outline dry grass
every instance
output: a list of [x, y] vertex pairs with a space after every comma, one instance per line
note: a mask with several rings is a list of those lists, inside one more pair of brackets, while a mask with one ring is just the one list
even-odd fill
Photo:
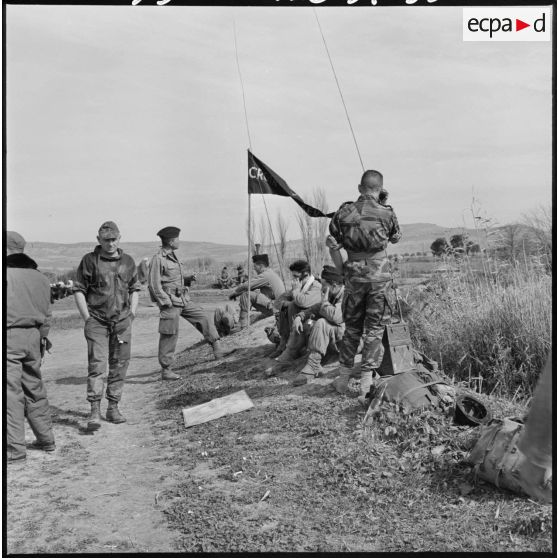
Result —
[[459, 272], [433, 277], [424, 290], [410, 293], [407, 300], [414, 308], [411, 320], [412, 333], [417, 347], [441, 362], [445, 371], [459, 380], [471, 381], [475, 378], [482, 378], [483, 391], [514, 397], [530, 396], [551, 346], [552, 318], [552, 278], [540, 269], [518, 264], [495, 273], [474, 272], [465, 262]]

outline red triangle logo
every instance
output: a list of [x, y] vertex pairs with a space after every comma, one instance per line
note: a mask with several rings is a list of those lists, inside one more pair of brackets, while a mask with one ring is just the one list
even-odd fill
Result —
[[530, 27], [530, 24], [526, 23], [525, 22], [521, 20], [516, 18], [516, 31], [519, 31], [526, 28], [526, 27]]

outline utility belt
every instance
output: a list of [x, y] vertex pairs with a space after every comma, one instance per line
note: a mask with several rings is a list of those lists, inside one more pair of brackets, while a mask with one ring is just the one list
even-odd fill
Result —
[[380, 250], [376, 252], [347, 252], [349, 262], [365, 262], [371, 260], [381, 260], [385, 258], [385, 250]]
[[171, 296], [182, 297], [185, 292], [187, 292], [188, 288], [189, 287], [175, 287], [163, 286], [162, 289], [167, 295]]

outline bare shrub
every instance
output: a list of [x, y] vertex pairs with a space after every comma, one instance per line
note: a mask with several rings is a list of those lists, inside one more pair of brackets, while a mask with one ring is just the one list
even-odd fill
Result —
[[[300, 208], [296, 215], [302, 237], [302, 248], [305, 259], [309, 262], [314, 273], [319, 273], [328, 258], [325, 243], [329, 221], [325, 218], [311, 217]], [[328, 209], [324, 188], [317, 188], [314, 192], [313, 201], [316, 208], [321, 210], [323, 213], [327, 213]]]

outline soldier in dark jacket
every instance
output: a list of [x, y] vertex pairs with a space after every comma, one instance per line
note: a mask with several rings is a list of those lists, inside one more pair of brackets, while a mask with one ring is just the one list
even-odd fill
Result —
[[[343, 314], [346, 329], [340, 345], [340, 374], [334, 382], [335, 389], [342, 394], [346, 391], [361, 336], [363, 341], [361, 370], [360, 401], [364, 401], [383, 358], [382, 339], [386, 323], [390, 321], [391, 316], [386, 300], [386, 293], [390, 280], [386, 248], [389, 242], [396, 243], [401, 237], [398, 221], [392, 208], [379, 202], [383, 181], [382, 173], [368, 169], [363, 175], [358, 189], [361, 195], [356, 202], [348, 202], [342, 205], [332, 218], [329, 229], [331, 234], [326, 242], [333, 260], [338, 268], [342, 266], [345, 279]], [[345, 249], [348, 261], [343, 262], [339, 249]]]
[[141, 288], [137, 276], [137, 267], [132, 257], [124, 253], [118, 246], [120, 239], [120, 232], [115, 222], [107, 221], [101, 225], [97, 238], [99, 244], [94, 250], [83, 257], [78, 267], [74, 290], [75, 302], [84, 321], [84, 334], [87, 341], [88, 355], [87, 399], [91, 405], [91, 412], [88, 422], [88, 429], [95, 430], [101, 426], [100, 405], [104, 390], [104, 378], [108, 361], [108, 374], [106, 392], [108, 403], [105, 420], [115, 423], [122, 423], [126, 421], [118, 409], [131, 354], [132, 321], [135, 315], [138, 302], [138, 292]]
[[26, 417], [36, 437], [35, 448], [47, 451], [54, 451], [55, 445], [49, 404], [45, 387], [43, 383], [40, 370], [43, 347], [47, 345], [51, 314], [50, 287], [49, 280], [37, 270], [37, 263], [23, 253], [26, 240], [16, 232], [7, 231], [6, 236], [7, 251], [6, 266], [6, 433], [7, 462], [26, 459], [24, 419]]

